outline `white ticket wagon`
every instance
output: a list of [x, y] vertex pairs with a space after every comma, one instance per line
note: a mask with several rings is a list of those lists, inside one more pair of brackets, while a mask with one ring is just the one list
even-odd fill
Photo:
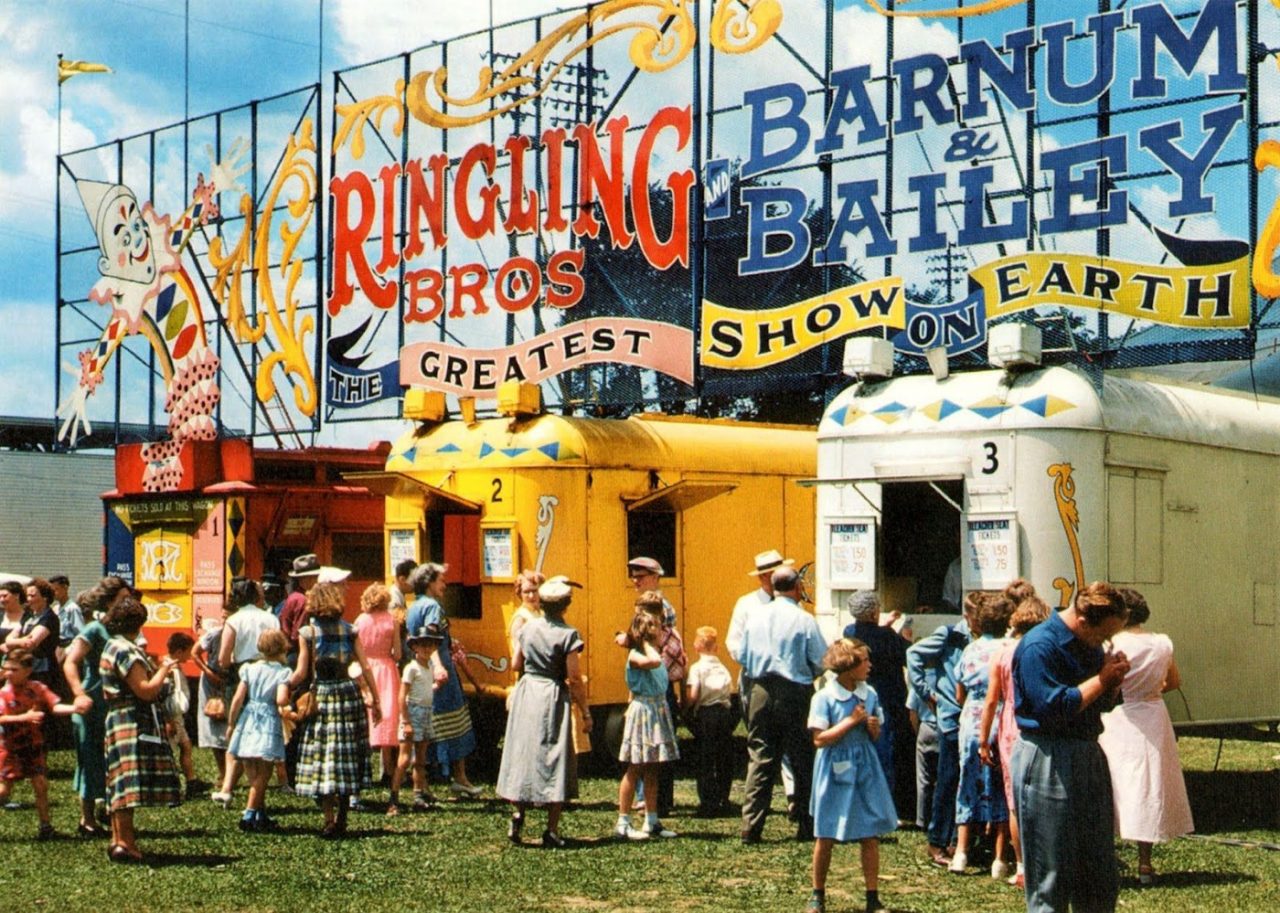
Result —
[[[1082, 372], [1058, 366], [1015, 374], [993, 369], [943, 378], [914, 376], [856, 384], [834, 398], [818, 432], [817, 613], [829, 636], [850, 622], [843, 600], [852, 589], [876, 589], [888, 608], [911, 612], [924, 605], [952, 613], [962, 590], [1001, 588], [1017, 576], [1028, 578], [1051, 607], [1065, 606], [1080, 586], [1096, 579], [1136, 587], [1153, 608], [1149, 628], [1172, 636], [1184, 685], [1166, 699], [1174, 720], [1182, 725], [1280, 720], [1280, 632], [1277, 628], [1277, 515], [1280, 510], [1280, 400], [1159, 380], [1106, 377], [1100, 394]], [[930, 614], [916, 614], [916, 637], [929, 630]]]

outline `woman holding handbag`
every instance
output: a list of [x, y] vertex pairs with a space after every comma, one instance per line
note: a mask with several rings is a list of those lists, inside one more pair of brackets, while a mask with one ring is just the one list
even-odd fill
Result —
[[[349, 797], [371, 785], [369, 758], [369, 722], [359, 687], [348, 675], [348, 665], [356, 661], [371, 694], [376, 694], [376, 685], [353, 627], [342, 619], [342, 588], [335, 583], [317, 583], [306, 595], [306, 608], [311, 623], [299, 630], [299, 658], [288, 685], [295, 689], [313, 672], [314, 709], [301, 722], [300, 749], [295, 790], [299, 795], [319, 798], [325, 821], [320, 837], [333, 840], [346, 833]], [[373, 722], [381, 720], [381, 709], [375, 701], [371, 711]], [[303, 717], [308, 708], [299, 706], [298, 717]]]
[[156, 668], [138, 645], [137, 636], [147, 617], [147, 609], [130, 596], [107, 611], [102, 623], [111, 636], [102, 653], [100, 664], [103, 692], [107, 705], [105, 753], [107, 796], [111, 822], [111, 843], [108, 853], [112, 862], [139, 862], [144, 857], [137, 846], [133, 813], [137, 807], [178, 804], [181, 794], [179, 778], [165, 733], [159, 706], [167, 696], [169, 673], [177, 664], [168, 658]]

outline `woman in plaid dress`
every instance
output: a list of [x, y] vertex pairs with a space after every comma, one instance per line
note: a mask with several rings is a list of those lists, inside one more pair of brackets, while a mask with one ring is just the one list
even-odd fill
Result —
[[103, 693], [107, 706], [105, 747], [107, 798], [111, 821], [110, 859], [115, 862], [136, 862], [142, 859], [133, 825], [134, 809], [141, 806], [169, 805], [180, 801], [180, 784], [158, 706], [168, 689], [167, 679], [176, 662], [166, 658], [157, 669], [135, 641], [148, 613], [145, 608], [130, 596], [111, 607], [102, 621], [111, 637], [102, 652], [100, 667]]
[[[369, 721], [359, 687], [348, 675], [348, 665], [357, 660], [370, 694], [376, 694], [376, 685], [353, 627], [342, 619], [342, 589], [337, 584], [318, 583], [307, 594], [306, 607], [312, 622], [299, 631], [299, 662], [288, 684], [294, 688], [306, 680], [314, 668], [317, 711], [303, 723], [295, 789], [298, 795], [317, 797], [321, 800], [325, 823], [320, 836], [329, 839], [343, 836], [347, 825], [348, 797], [371, 785], [369, 758]], [[370, 710], [375, 725], [381, 719], [381, 708], [375, 700]]]

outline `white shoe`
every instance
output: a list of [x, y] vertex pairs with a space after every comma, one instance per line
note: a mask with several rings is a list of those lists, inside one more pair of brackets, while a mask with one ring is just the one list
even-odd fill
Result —
[[646, 823], [642, 831], [650, 837], [668, 838], [676, 838], [677, 833], [666, 828], [660, 821], [651, 826]]
[[231, 793], [215, 792], [209, 795], [211, 801], [220, 805], [224, 808], [228, 808], [232, 799]]
[[957, 851], [953, 856], [948, 868], [951, 873], [962, 874], [966, 871], [968, 861], [966, 853]]
[[1008, 863], [1001, 859], [997, 859], [992, 862], [991, 869], [991, 877], [996, 880], [1002, 880], [1007, 879], [1010, 873], [1010, 867]]
[[646, 830], [633, 828], [629, 823], [618, 823], [614, 829], [614, 833], [617, 838], [622, 840], [643, 841], [650, 839], [650, 835]]

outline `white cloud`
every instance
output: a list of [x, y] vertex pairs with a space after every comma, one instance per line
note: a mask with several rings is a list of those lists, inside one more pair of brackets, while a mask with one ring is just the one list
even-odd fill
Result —
[[[466, 2], [391, 3], [371, 4], [366, 0], [334, 0], [330, 7], [330, 19], [336, 27], [340, 52], [350, 64], [357, 64], [408, 51], [422, 46], [489, 27], [489, 9], [487, 4], [473, 0]], [[572, 9], [581, 5], [568, 0], [498, 0], [493, 5], [494, 24], [498, 25], [560, 9]]]

